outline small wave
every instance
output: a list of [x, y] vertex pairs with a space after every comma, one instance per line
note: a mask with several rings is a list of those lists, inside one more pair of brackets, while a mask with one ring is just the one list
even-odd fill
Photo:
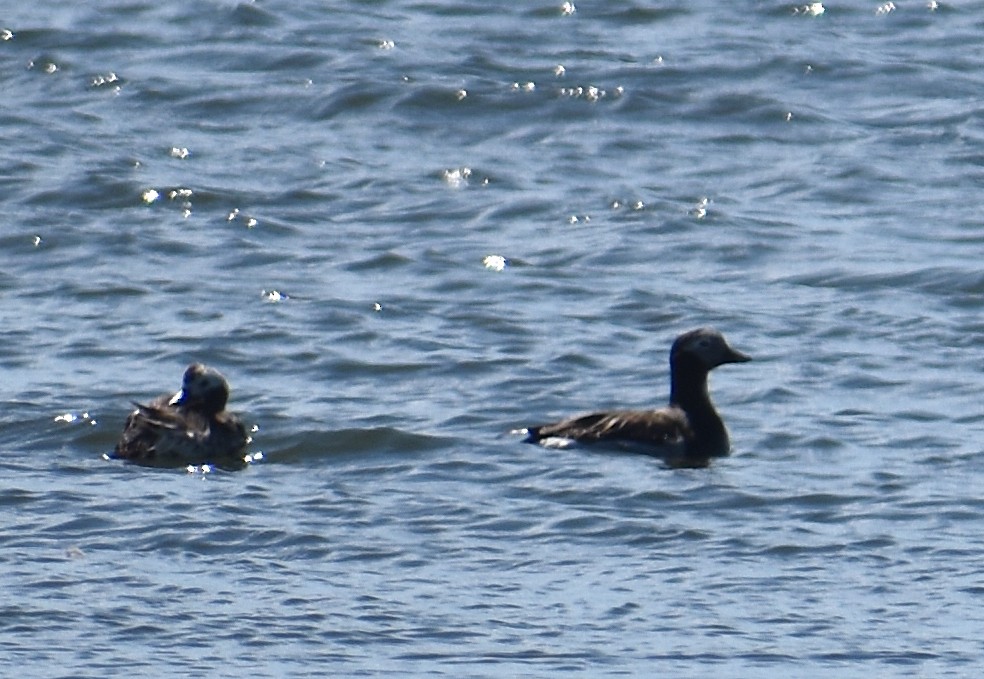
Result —
[[383, 454], [412, 454], [435, 450], [447, 446], [447, 439], [443, 437], [414, 433], [390, 427], [356, 428], [336, 430], [309, 430], [293, 434], [280, 443], [269, 442], [265, 462], [293, 464], [330, 457]]

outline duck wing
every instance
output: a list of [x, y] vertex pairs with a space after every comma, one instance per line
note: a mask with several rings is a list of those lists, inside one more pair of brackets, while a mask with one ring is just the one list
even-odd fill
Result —
[[145, 405], [133, 402], [135, 409], [128, 418], [126, 428], [137, 427], [175, 431], [180, 430], [186, 433], [202, 436], [208, 434], [208, 425], [203, 417], [197, 416], [193, 413], [170, 405], [153, 403], [149, 405]]
[[114, 457], [142, 462], [158, 462], [163, 458], [175, 455], [177, 450], [194, 458], [203, 448], [203, 442], [209, 437], [209, 424], [205, 418], [170, 405], [165, 401], [158, 399], [148, 405], [134, 403], [135, 408], [127, 418], [122, 436], [115, 449]]
[[574, 440], [583, 443], [610, 441], [628, 442], [648, 446], [664, 446], [679, 445], [693, 436], [686, 414], [680, 408], [671, 407], [656, 410], [604, 412], [572, 417], [555, 423], [528, 428], [526, 442], [537, 443], [549, 438]]

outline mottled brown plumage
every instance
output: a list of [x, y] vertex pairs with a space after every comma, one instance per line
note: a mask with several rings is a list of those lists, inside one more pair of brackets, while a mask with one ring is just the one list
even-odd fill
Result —
[[210, 464], [225, 468], [239, 468], [246, 465], [244, 460], [250, 437], [238, 416], [224, 411], [229, 393], [228, 383], [219, 372], [200, 364], [192, 364], [186, 369], [181, 390], [173, 395], [162, 395], [147, 405], [135, 404], [136, 408], [128, 417], [121, 438], [114, 451], [114, 457], [149, 466], [176, 467], [180, 466]]
[[680, 335], [673, 344], [670, 355], [671, 377], [671, 393], [668, 407], [659, 409], [611, 411], [572, 417], [555, 423], [527, 428], [525, 441], [551, 447], [565, 446], [573, 442], [589, 444], [607, 443], [663, 457], [674, 466], [704, 466], [712, 457], [726, 455], [730, 449], [730, 441], [724, 424], [710, 400], [707, 388], [708, 371], [724, 364], [750, 361], [750, 357], [731, 348], [719, 332], [711, 328], [700, 328]]

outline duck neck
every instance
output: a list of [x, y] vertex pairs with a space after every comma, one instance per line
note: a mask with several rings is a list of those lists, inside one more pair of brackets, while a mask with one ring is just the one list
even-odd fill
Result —
[[728, 435], [724, 424], [710, 400], [707, 383], [708, 371], [702, 364], [682, 358], [671, 366], [671, 384], [670, 405], [682, 409], [686, 414], [694, 435], [694, 446], [702, 452], [710, 454], [726, 454], [729, 447]]

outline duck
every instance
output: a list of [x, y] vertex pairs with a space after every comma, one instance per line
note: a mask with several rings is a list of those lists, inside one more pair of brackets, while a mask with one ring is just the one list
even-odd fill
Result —
[[173, 394], [163, 394], [146, 405], [134, 402], [135, 409], [127, 417], [121, 438], [115, 447], [112, 457], [146, 466], [167, 467], [214, 465], [221, 468], [238, 469], [246, 466], [246, 451], [251, 439], [244, 424], [238, 416], [225, 410], [230, 391], [227, 380], [219, 371], [199, 363], [191, 363], [184, 372], [181, 389]]
[[580, 444], [603, 444], [645, 453], [662, 458], [672, 467], [703, 467], [708, 465], [711, 458], [725, 456], [730, 453], [730, 439], [723, 421], [710, 399], [708, 388], [708, 376], [710, 371], [722, 365], [749, 362], [751, 357], [732, 348], [718, 330], [710, 327], [702, 327], [680, 334], [672, 344], [669, 357], [671, 382], [669, 402], [666, 407], [648, 410], [616, 410], [575, 416], [552, 423], [522, 429], [526, 442], [554, 448]]

